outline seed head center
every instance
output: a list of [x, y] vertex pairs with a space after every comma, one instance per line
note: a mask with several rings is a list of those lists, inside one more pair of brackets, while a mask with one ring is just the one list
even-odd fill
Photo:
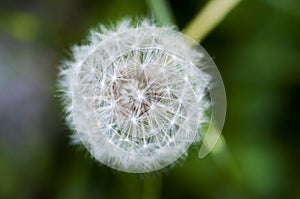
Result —
[[154, 79], [154, 74], [147, 74], [144, 70], [140, 69], [127, 69], [122, 70], [118, 76], [119, 78], [114, 79], [112, 89], [110, 93], [110, 97], [113, 101], [117, 102], [119, 109], [115, 111], [115, 114], [119, 114], [123, 115], [125, 119], [129, 117], [135, 117], [137, 122], [143, 117], [147, 115], [151, 107], [155, 106], [155, 104], [160, 98], [162, 94], [159, 90], [156, 82], [155, 84], [156, 79]]

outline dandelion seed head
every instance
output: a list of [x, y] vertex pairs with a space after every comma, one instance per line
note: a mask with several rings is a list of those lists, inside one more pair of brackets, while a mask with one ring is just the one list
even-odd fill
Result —
[[198, 136], [202, 124], [209, 121], [204, 112], [209, 106], [209, 102], [204, 100], [210, 76], [202, 70], [210, 59], [195, 43], [180, 33], [168, 27], [159, 28], [149, 20], [143, 20], [133, 26], [132, 20], [124, 20], [111, 29], [103, 26], [91, 32], [88, 45], [73, 47], [73, 60], [65, 63], [60, 72], [60, 85], [64, 93], [66, 111], [68, 115], [67, 120], [70, 125], [79, 136], [82, 142], [91, 154], [101, 163], [121, 171], [137, 173], [154, 171], [169, 165], [185, 154], [188, 148]]

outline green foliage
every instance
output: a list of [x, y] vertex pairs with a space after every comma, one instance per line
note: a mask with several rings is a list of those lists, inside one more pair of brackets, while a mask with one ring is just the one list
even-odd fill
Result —
[[[299, 132], [300, 70], [298, 58], [300, 53], [299, 0], [281, 1], [261, 0], [251, 1], [245, 0], [228, 15], [223, 22], [206, 37], [202, 44], [213, 57], [222, 75], [227, 93], [228, 109], [223, 135], [226, 139], [227, 148], [217, 151], [203, 159], [198, 160], [196, 148], [191, 150], [187, 160], [162, 175], [161, 198], [240, 198], [299, 198], [300, 168], [299, 156], [300, 152]], [[101, 22], [106, 23], [128, 15], [145, 15], [153, 12], [146, 2], [136, 0], [132, 1], [115, 0], [107, 1], [91, 1], [71, 0], [55, 1], [44, 0], [26, 2], [8, 1], [1, 3], [0, 14], [0, 153], [0, 198], [141, 198], [142, 194], [143, 181], [141, 176], [119, 173], [96, 163], [84, 151], [80, 152], [69, 144], [68, 131], [61, 120], [58, 100], [52, 97], [55, 93], [57, 66], [62, 58], [66, 55], [65, 51], [74, 43], [78, 43], [86, 35], [89, 28]], [[178, 7], [184, 11], [184, 3], [200, 11], [200, 3], [196, 0], [186, 1], [170, 1], [170, 10], [175, 10], [174, 15], [175, 21], [180, 21], [179, 27], [185, 27], [188, 22], [181, 19], [193, 19], [195, 12], [179, 11]], [[161, 13], [162, 18], [168, 13]], [[149, 184], [156, 183], [150, 180]]]

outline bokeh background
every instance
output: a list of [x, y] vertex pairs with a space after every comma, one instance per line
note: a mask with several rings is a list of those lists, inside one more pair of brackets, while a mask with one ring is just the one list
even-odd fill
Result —
[[[161, 183], [160, 198], [202, 198], [206, 199], [281, 198], [300, 198], [300, 133], [299, 129], [300, 99], [300, 1], [296, 0], [275, 1], [271, 0], [243, 0], [226, 18], [220, 25], [203, 40], [202, 44], [214, 59], [222, 75], [227, 92], [228, 108], [226, 122], [223, 132], [228, 147], [220, 147], [204, 159], [197, 159], [197, 149], [191, 149], [187, 160], [180, 163], [174, 168], [165, 171], [160, 178], [158, 174], [149, 177], [155, 185]], [[142, 198], [144, 175], [127, 174], [114, 171], [95, 162], [84, 149], [70, 144], [69, 131], [63, 120], [62, 107], [56, 97], [56, 83], [58, 67], [62, 60], [69, 57], [69, 49], [74, 44], [80, 44], [90, 29], [100, 23], [107, 24], [125, 16], [147, 16], [153, 13], [146, 2], [141, 0], [106, 0], [0, 0], [0, 198], [57, 198], [61, 199], [102, 198]], [[172, 10], [179, 28], [183, 29], [207, 1], [199, 0], [170, 0], [169, 5]]]

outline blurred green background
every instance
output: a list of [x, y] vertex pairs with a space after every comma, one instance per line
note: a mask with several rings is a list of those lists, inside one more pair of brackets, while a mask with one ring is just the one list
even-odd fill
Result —
[[[204, 159], [197, 159], [197, 149], [191, 149], [187, 160], [179, 163], [176, 167], [164, 172], [162, 180], [158, 180], [157, 174], [150, 177], [154, 184], [161, 182], [161, 198], [202, 198], [206, 199], [281, 198], [300, 198], [300, 133], [299, 129], [300, 97], [300, 1], [296, 0], [275, 1], [271, 0], [244, 0], [226, 18], [202, 43], [213, 58], [221, 73], [226, 87], [228, 104], [227, 118], [223, 132], [228, 148], [216, 150]], [[74, 44], [80, 44], [90, 29], [100, 23], [114, 22], [124, 16], [140, 16], [151, 15], [152, 11], [144, 0], [112, 0], [108, 1], [96, 0], [0, 0], [0, 198], [59, 198], [63, 199], [100, 198], [141, 198], [143, 189], [143, 180], [144, 176], [117, 172], [100, 165], [91, 158], [84, 149], [70, 144], [69, 131], [63, 120], [62, 108], [55, 95], [58, 66], [62, 60], [69, 57], [69, 49]], [[199, 0], [171, 0], [169, 3], [179, 28], [184, 28], [207, 1]]]

